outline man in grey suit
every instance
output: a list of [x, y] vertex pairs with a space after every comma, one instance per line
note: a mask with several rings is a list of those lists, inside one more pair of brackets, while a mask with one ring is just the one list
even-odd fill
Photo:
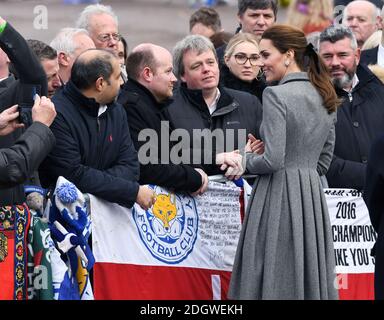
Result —
[[344, 26], [339, 25], [329, 27], [321, 33], [319, 53], [329, 70], [338, 96], [343, 100], [342, 105], [338, 108], [336, 128], [336, 140], [333, 159], [327, 175], [328, 183], [331, 188], [351, 188], [362, 190], [364, 186], [369, 149], [373, 140], [383, 131], [384, 115], [383, 103], [384, 99], [384, 86], [367, 67], [359, 65], [360, 53], [355, 36], [350, 29]]

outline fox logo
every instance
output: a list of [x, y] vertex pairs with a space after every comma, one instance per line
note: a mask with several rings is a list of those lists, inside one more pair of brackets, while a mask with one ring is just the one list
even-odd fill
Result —
[[153, 222], [153, 229], [157, 236], [163, 237], [167, 235], [174, 239], [179, 238], [181, 231], [181, 225], [177, 218], [179, 217], [177, 208], [176, 203], [176, 198], [174, 194], [158, 194], [156, 197], [156, 201], [152, 208], [152, 213], [154, 217]]
[[195, 201], [192, 196], [172, 193], [162, 187], [149, 185], [153, 189], [156, 195], [156, 201], [150, 209], [146, 210], [142, 209], [139, 205], [135, 204], [132, 210], [134, 220], [139, 234], [142, 241], [151, 255], [160, 261], [169, 264], [177, 264], [186, 259], [192, 251], [197, 238], [198, 230], [198, 214]]

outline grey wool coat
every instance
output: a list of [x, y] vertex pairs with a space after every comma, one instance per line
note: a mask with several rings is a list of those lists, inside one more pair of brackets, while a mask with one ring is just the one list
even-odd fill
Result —
[[229, 299], [337, 299], [338, 295], [334, 285], [335, 275], [335, 265], [330, 221], [326, 203], [319, 176], [325, 174], [331, 162], [335, 139], [334, 125], [337, 113], [329, 114], [323, 105], [321, 96], [309, 81], [307, 73], [290, 73], [282, 79], [278, 86], [266, 88], [263, 95], [263, 118], [260, 131], [265, 145], [264, 155], [247, 154], [246, 165], [248, 173], [259, 174], [259, 178], [255, 182], [241, 232], [230, 284]]

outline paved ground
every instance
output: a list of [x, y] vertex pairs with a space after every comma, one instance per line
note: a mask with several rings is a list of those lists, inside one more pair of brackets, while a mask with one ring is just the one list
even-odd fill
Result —
[[[188, 0], [105, 0], [100, 3], [112, 6], [119, 18], [120, 32], [127, 38], [130, 49], [142, 42], [152, 42], [163, 46], [169, 49], [173, 48], [174, 44], [188, 33], [188, 25], [189, 17], [194, 10], [188, 6]], [[57, 32], [63, 27], [73, 26], [79, 14], [86, 4], [71, 5], [65, 4], [63, 0], [0, 0], [0, 15], [11, 22], [26, 38], [35, 38], [49, 43]], [[235, 30], [237, 25], [236, 15], [237, 7], [237, 0], [229, 0], [231, 5], [215, 7], [221, 16], [223, 26], [226, 31]], [[285, 14], [284, 10], [279, 16], [279, 21], [283, 21]]]

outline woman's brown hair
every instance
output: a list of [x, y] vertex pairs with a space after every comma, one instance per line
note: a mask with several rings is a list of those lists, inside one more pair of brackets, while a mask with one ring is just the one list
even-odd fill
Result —
[[301, 70], [307, 72], [311, 83], [313, 84], [323, 99], [324, 105], [329, 114], [330, 113], [334, 112], [341, 102], [336, 93], [330, 77], [326, 67], [312, 46], [307, 44], [306, 38], [304, 34], [300, 29], [287, 25], [282, 25], [276, 24], [266, 30], [263, 34], [262, 39], [266, 39], [271, 41], [276, 49], [281, 53], [285, 53], [289, 50], [293, 50], [295, 54], [294, 57], [296, 63]]

